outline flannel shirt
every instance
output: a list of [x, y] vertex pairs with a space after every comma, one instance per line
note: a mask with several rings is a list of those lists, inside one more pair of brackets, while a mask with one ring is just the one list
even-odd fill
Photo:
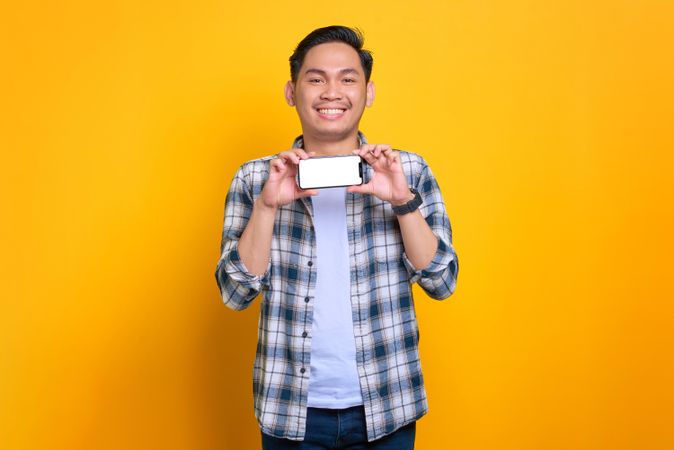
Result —
[[[411, 287], [416, 281], [430, 297], [440, 300], [448, 297], [454, 292], [458, 271], [458, 259], [452, 244], [452, 230], [438, 185], [424, 159], [415, 153], [400, 151], [400, 159], [409, 184], [418, 190], [423, 200], [420, 211], [438, 239], [437, 252], [427, 267], [420, 269], [414, 267], [405, 254], [399, 226], [390, 204], [370, 195], [346, 193], [347, 227], [350, 257], [351, 299], [358, 371], [365, 410], [368, 441], [378, 439], [423, 416], [428, 409], [418, 349], [419, 334]], [[269, 173], [269, 162], [275, 155], [246, 162], [236, 172], [226, 198], [220, 258], [217, 264], [215, 275], [224, 304], [234, 310], [244, 310], [261, 293], [257, 349], [253, 367], [253, 391], [255, 416], [263, 433], [292, 440], [303, 440], [306, 426], [308, 386], [310, 377], [311, 331], [315, 284], [320, 261], [316, 261], [316, 243], [312, 220], [312, 203], [310, 198], [299, 199], [278, 208], [274, 225], [269, 264], [264, 274], [257, 276], [250, 273], [243, 263], [237, 249], [238, 241], [250, 217], [255, 199], [260, 195]], [[365, 180], [371, 176], [372, 168], [364, 163]], [[303, 147], [303, 141], [299, 135], [292, 147]], [[360, 144], [366, 143], [365, 135], [358, 131]]]

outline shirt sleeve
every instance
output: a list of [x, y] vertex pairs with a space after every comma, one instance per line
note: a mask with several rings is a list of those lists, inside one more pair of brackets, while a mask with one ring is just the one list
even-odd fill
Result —
[[411, 284], [417, 282], [430, 297], [440, 300], [449, 297], [455, 290], [458, 273], [458, 258], [452, 243], [452, 229], [446, 210], [439, 186], [431, 171], [429, 166], [424, 163], [422, 171], [415, 188], [420, 194], [423, 201], [420, 210], [426, 221], [438, 240], [437, 250], [432, 260], [425, 268], [417, 269], [411, 262], [405, 252], [403, 252], [403, 261], [410, 277]]
[[215, 276], [224, 304], [234, 310], [242, 310], [248, 307], [261, 291], [269, 285], [269, 273], [271, 265], [271, 258], [264, 275], [255, 275], [249, 272], [240, 257], [238, 250], [238, 243], [252, 213], [254, 201], [252, 191], [246, 181], [242, 165], [234, 176], [226, 198], [221, 247], [221, 255], [216, 267]]

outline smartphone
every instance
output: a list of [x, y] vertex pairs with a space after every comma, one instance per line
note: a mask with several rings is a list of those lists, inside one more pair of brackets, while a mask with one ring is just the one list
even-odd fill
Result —
[[359, 185], [363, 183], [363, 161], [359, 155], [341, 155], [339, 156], [315, 157], [300, 160], [298, 170], [297, 178], [298, 186], [302, 189], [315, 189]]

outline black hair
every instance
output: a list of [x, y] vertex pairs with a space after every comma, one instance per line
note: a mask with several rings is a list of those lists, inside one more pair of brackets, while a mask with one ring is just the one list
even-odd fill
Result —
[[363, 48], [364, 38], [362, 33], [358, 28], [353, 29], [348, 27], [334, 25], [316, 29], [306, 36], [298, 45], [289, 59], [290, 63], [291, 81], [295, 83], [307, 52], [313, 47], [322, 44], [330, 42], [342, 42], [349, 45], [358, 52], [367, 83], [369, 81], [372, 70], [373, 62], [372, 52]]

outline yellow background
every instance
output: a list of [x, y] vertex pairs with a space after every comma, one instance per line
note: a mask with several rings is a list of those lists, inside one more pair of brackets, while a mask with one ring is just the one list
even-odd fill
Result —
[[361, 27], [375, 58], [373, 75], [378, 95], [360, 125], [369, 140], [420, 153], [429, 161], [445, 195], [460, 261], [457, 292], [443, 303], [415, 293], [421, 331], [421, 350], [431, 412], [418, 423], [417, 449], [503, 450], [608, 449], [664, 450], [674, 448], [674, 314], [672, 281], [674, 178], [674, 3], [666, 0], [440, 1], [295, 2], [135, 1], [96, 2], [72, 0], [59, 2], [16, 1], [3, 6], [0, 15], [2, 101], [0, 183], [2, 264], [0, 268], [0, 448], [5, 449], [259, 449], [259, 436], [252, 405], [252, 370], [259, 305], [237, 314], [222, 306], [213, 273], [218, 259], [225, 193], [236, 168], [244, 161], [288, 148], [300, 130], [295, 111], [283, 102], [283, 83], [289, 78], [287, 59], [300, 39], [316, 27], [337, 24]]

